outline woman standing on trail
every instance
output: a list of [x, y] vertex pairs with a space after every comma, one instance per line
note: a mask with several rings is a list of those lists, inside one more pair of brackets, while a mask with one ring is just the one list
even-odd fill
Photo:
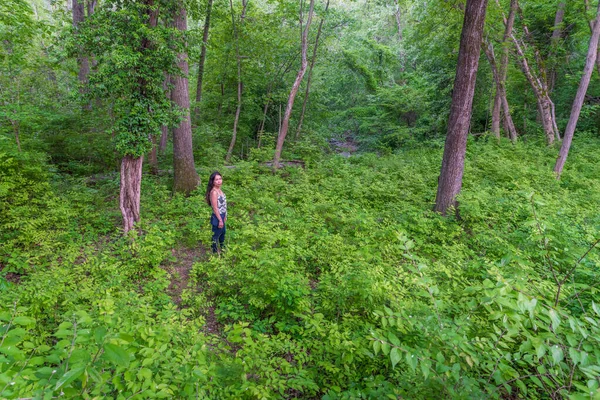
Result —
[[[210, 219], [213, 234], [212, 239], [212, 249], [213, 253], [220, 253], [224, 249], [224, 245], [226, 229], [225, 223], [227, 219], [227, 203], [225, 194], [221, 189], [223, 181], [221, 174], [215, 170], [211, 175], [208, 181], [206, 196], [207, 203], [212, 207], [213, 213]], [[220, 249], [216, 246], [218, 241]]]

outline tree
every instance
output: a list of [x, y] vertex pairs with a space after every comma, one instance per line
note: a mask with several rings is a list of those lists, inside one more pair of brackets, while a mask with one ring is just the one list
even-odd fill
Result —
[[456, 198], [461, 190], [467, 138], [470, 121], [474, 91], [487, 4], [487, 0], [467, 0], [460, 42], [459, 52], [450, 113], [441, 171], [438, 182], [435, 210], [445, 215], [450, 207], [457, 205]]
[[484, 48], [489, 61], [492, 68], [496, 89], [492, 113], [492, 124], [491, 128], [492, 132], [496, 137], [500, 137], [500, 118], [501, 110], [504, 117], [504, 126], [510, 139], [515, 142], [517, 138], [517, 133], [511, 116], [506, 94], [506, 84], [508, 65], [508, 42], [512, 33], [517, 8], [517, 4], [516, 0], [511, 0], [508, 18], [503, 16], [505, 28], [501, 44], [502, 48], [502, 53], [499, 66], [495, 61], [495, 57], [491, 43], [487, 43]]
[[[241, 57], [239, 47], [239, 33], [235, 21], [235, 15], [232, 0], [230, 0], [230, 5], [232, 24], [233, 33], [235, 44], [237, 67], [237, 104], [234, 122], [232, 137], [226, 156], [226, 162], [230, 161], [237, 138], [238, 125], [241, 111], [242, 101], [243, 82], [242, 81]], [[240, 27], [245, 18], [246, 8], [249, 0], [242, 0], [242, 12], [240, 18]]]
[[[278, 169], [280, 166], [280, 162], [281, 154], [288, 129], [294, 102], [301, 83], [307, 68], [307, 58], [308, 34], [312, 20], [314, 9], [314, 0], [310, 0], [308, 17], [301, 35], [301, 65], [298, 72], [289, 95], [282, 123], [281, 128], [278, 135], [273, 164], [273, 169]], [[303, 17], [302, 2], [300, 8], [300, 25], [302, 28], [303, 22]]]
[[[188, 80], [189, 68], [187, 60], [187, 55], [184, 43], [183, 50], [178, 54], [177, 65], [180, 71], [171, 77], [173, 88], [171, 94], [174, 104], [178, 106], [183, 113], [183, 117], [178, 126], [173, 129], [173, 152], [174, 174], [174, 192], [180, 192], [188, 194], [198, 186], [200, 182], [195, 166], [193, 153], [191, 124], [190, 113], [190, 103], [188, 85]], [[173, 23], [174, 27], [182, 33], [186, 33], [187, 27], [186, 11], [182, 0], [178, 0]]]
[[561, 148], [554, 169], [558, 180], [559, 179], [568, 155], [574, 133], [583, 103], [585, 95], [587, 90], [597, 57], [597, 52], [600, 35], [600, 3], [599, 1], [596, 17], [592, 24], [593, 28], [591, 37], [589, 43], [585, 66], [575, 98], [573, 102], [570, 118], [566, 127]]
[[317, 52], [319, 41], [323, 26], [329, 6], [329, 0], [327, 0], [324, 15], [321, 19], [318, 28], [316, 37], [311, 61], [308, 73], [307, 81], [303, 103], [298, 125], [296, 132], [296, 138], [298, 138], [300, 134], [305, 114], [309, 96], [310, 92], [310, 86], [312, 75], [316, 60], [317, 56]]
[[178, 31], [157, 23], [159, 9], [171, 16], [175, 11], [172, 0], [124, 0], [104, 2], [86, 22], [85, 27], [74, 38], [72, 52], [76, 54], [80, 46], [89, 54], [93, 51], [98, 64], [89, 77], [89, 96], [110, 100], [114, 122], [111, 128], [117, 151], [121, 154], [119, 206], [123, 217], [123, 230], [128, 232], [140, 218], [140, 200], [143, 156], [151, 150], [152, 144], [151, 138], [160, 134], [160, 126], [171, 123], [175, 117], [170, 100], [164, 95], [163, 84], [165, 74], [182, 74], [177, 65], [178, 53], [183, 53], [183, 42]]
[[[542, 125], [546, 138], [547, 144], [552, 145], [555, 140], [560, 140], [560, 134], [556, 123], [555, 106], [550, 97], [551, 88], [547, 79], [548, 75], [541, 53], [534, 43], [533, 36], [530, 32], [521, 15], [523, 32], [525, 40], [517, 39], [513, 33], [510, 36], [516, 50], [520, 67], [531, 87], [535, 96]], [[532, 49], [538, 73], [535, 72], [526, 54], [527, 47], [525, 39]]]
[[200, 107], [199, 105], [202, 99], [202, 90], [204, 74], [204, 68], [206, 57], [207, 44], [210, 24], [210, 20], [213, 2], [213, 0], [208, 0], [207, 8], [206, 13], [204, 24], [200, 57], [198, 67], [197, 81], [196, 96], [196, 104], [194, 110], [194, 114], [196, 121], [199, 120], [200, 115]]

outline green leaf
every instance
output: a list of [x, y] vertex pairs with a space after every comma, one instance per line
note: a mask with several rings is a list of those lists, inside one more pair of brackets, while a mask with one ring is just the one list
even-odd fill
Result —
[[129, 356], [125, 350], [118, 346], [107, 342], [104, 346], [104, 354], [107, 359], [117, 365], [125, 367], [129, 366]]
[[554, 309], [550, 309], [548, 313], [552, 321], [552, 329], [555, 330], [559, 327], [560, 323], [560, 319], [558, 314]]
[[31, 325], [35, 324], [35, 319], [28, 317], [22, 316], [21, 316], [14, 318], [13, 323], [13, 324], [22, 326]]
[[393, 369], [400, 360], [401, 360], [401, 356], [400, 352], [398, 348], [394, 347], [395, 348], [392, 348], [390, 353], [390, 357], [392, 364]]
[[77, 379], [84, 372], [85, 368], [85, 366], [80, 366], [82, 367], [75, 368], [69, 371], [60, 378], [57, 382], [55, 388], [55, 390], [57, 390], [66, 385], [67, 385]]
[[432, 364], [430, 360], [426, 359], [424, 360], [422, 360], [420, 365], [421, 369], [422, 372], [425, 379], [428, 379], [428, 377], [430, 373], [430, 369]]
[[390, 345], [386, 342], [382, 342], [381, 345], [381, 347], [383, 354], [388, 355], [390, 352]]
[[413, 371], [413, 373], [416, 369], [418, 362], [418, 358], [413, 354], [406, 352], [406, 358], [405, 356], [407, 363]]
[[388, 332], [388, 338], [393, 345], [399, 347], [400, 347], [400, 341], [397, 336], [393, 333], [392, 332]]
[[555, 365], [562, 361], [564, 357], [564, 355], [563, 351], [561, 347], [557, 345], [555, 345], [551, 347], [551, 352], [553, 359]]
[[374, 340], [373, 343], [373, 347], [375, 355], [377, 355], [379, 352], [381, 348], [381, 342], [378, 340]]

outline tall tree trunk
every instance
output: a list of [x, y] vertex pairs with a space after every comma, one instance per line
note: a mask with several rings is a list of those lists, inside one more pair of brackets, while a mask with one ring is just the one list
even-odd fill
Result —
[[158, 175], [158, 161], [157, 150], [158, 152], [157, 140], [155, 136], [151, 136], [152, 146], [152, 148], [149, 159], [150, 169], [150, 173], [153, 175]]
[[[314, 9], [314, 0], [310, 0], [309, 11], [305, 27], [301, 35], [301, 65], [289, 95], [281, 127], [278, 136], [273, 164], [273, 168], [276, 169], [280, 168], [280, 162], [281, 154], [288, 129], [294, 102], [301, 83], [307, 68], [307, 58], [308, 34], [312, 20]], [[302, 28], [303, 20], [302, 14], [303, 16], [302, 3], [300, 6], [300, 25]]]
[[[237, 104], [234, 122], [232, 137], [226, 156], [226, 162], [230, 161], [237, 138], [237, 131], [242, 103], [242, 96], [243, 84], [241, 76], [241, 59], [239, 49], [239, 35], [236, 27], [234, 10], [232, 0], [230, 0], [230, 5], [232, 21], [232, 26], [234, 35], [237, 64], [237, 75], [238, 79], [237, 92]], [[242, 0], [242, 11], [240, 19], [240, 27], [242, 24], [245, 16], [247, 1]]]
[[[184, 110], [184, 117], [180, 123], [173, 131], [174, 192], [182, 192], [187, 194], [194, 190], [199, 185], [200, 180], [195, 167], [192, 142], [192, 134], [190, 116], [190, 104], [188, 86], [188, 68], [187, 55], [185, 52], [178, 55], [178, 66], [183, 74], [171, 77], [173, 84], [172, 99], [175, 104]], [[183, 32], [187, 31], [186, 11], [182, 0], [179, 0], [179, 7], [174, 19], [174, 27]]]
[[10, 121], [12, 125], [15, 138], [18, 150], [20, 152], [22, 151], [21, 146], [19, 131], [19, 122], [11, 119]]
[[459, 52], [446, 140], [441, 170], [438, 182], [435, 210], [445, 215], [450, 207], [457, 206], [456, 197], [461, 191], [467, 138], [471, 115], [473, 98], [475, 86], [487, 4], [487, 0], [467, 0], [460, 42]]
[[[124, 232], [126, 233], [133, 228], [134, 224], [140, 220], [140, 199], [142, 174], [143, 156], [138, 157], [130, 155], [126, 155], [122, 157], [120, 171], [120, 190], [119, 205], [122, 215]], [[156, 27], [158, 19], [158, 9], [153, 8], [153, 0], [145, 0], [144, 5], [148, 6], [149, 12], [149, 16], [148, 27], [151, 29]], [[150, 48], [152, 43], [148, 35], [141, 40], [142, 51]], [[141, 79], [139, 83], [142, 92], [146, 83]]]
[[308, 72], [307, 81], [303, 103], [298, 125], [295, 136], [296, 140], [299, 137], [301, 130], [305, 114], [309, 96], [310, 86], [312, 75], [313, 69], [316, 61], [320, 35], [321, 35], [322, 27], [324, 23], [328, 9], [329, 5], [329, 0], [327, 0], [324, 16], [321, 18], [317, 32], [316, 38], [311, 61]]
[[199, 121], [200, 115], [200, 103], [202, 99], [202, 91], [204, 68], [206, 57], [207, 44], [209, 31], [210, 22], [210, 18], [212, 9], [213, 0], [208, 0], [206, 15], [204, 23], [202, 44], [200, 57], [198, 67], [197, 85], [196, 92], [196, 104], [194, 110], [194, 116], [196, 121]]
[[[559, 45], [562, 34], [562, 25], [564, 17], [565, 11], [565, 2], [561, 1], [558, 6], [555, 16], [554, 27], [553, 32], [551, 38], [551, 55], [555, 57]], [[552, 92], [554, 88], [556, 80], [557, 73], [556, 68], [556, 60], [552, 60], [552, 64], [549, 73], [548, 81], [549, 91]]]
[[[169, 127], [165, 125], [161, 125], [161, 135], [159, 144], [158, 149], [161, 154], [165, 153], [167, 146], [168, 139]], [[162, 85], [164, 93], [167, 98], [171, 98], [171, 92], [169, 88], [170, 76], [166, 74]]]
[[543, 129], [546, 136], [547, 145], [552, 145], [558, 134], [553, 114], [553, 104], [549, 96], [547, 85], [543, 82], [543, 78], [536, 76], [530, 67], [527, 59], [525, 56], [520, 43], [513, 35], [510, 35], [517, 52], [518, 60], [522, 70], [531, 86], [535, 95], [538, 106], [539, 113]]
[[[484, 50], [490, 64], [496, 85], [496, 91], [495, 102], [498, 101], [504, 113], [505, 123], [509, 137], [513, 143], [517, 140], [516, 131], [511, 115], [510, 116], [505, 88], [501, 79], [499, 70], [496, 64], [495, 57], [491, 43], [488, 42], [484, 44]], [[493, 116], [492, 124], [497, 123], [497, 131], [493, 131], [496, 137], [499, 138], [499, 115], [495, 121]]]
[[[596, 59], [596, 69], [599, 76], [600, 76], [600, 54], [597, 54]], [[584, 3], [586, 15], [589, 11], [589, 0], [584, 0]], [[591, 32], [592, 32], [594, 27], [593, 24], [594, 24], [594, 20], [593, 20], [589, 22], [590, 33]], [[600, 47], [597, 52], [600, 53]]]
[[[87, 84], [90, 71], [89, 61], [88, 57], [83, 55], [80, 50], [77, 57], [78, 71], [78, 80], [80, 84], [80, 93], [83, 94], [85, 93], [85, 85]], [[73, 27], [75, 28], [75, 32], [77, 32], [79, 28], [79, 24], [85, 20], [85, 7], [84, 0], [72, 0], [72, 17]], [[84, 109], [91, 109], [91, 104], [89, 103], [84, 106]]]
[[554, 169], [558, 180], [559, 179], [566, 161], [574, 133], [589, 83], [593, 71], [597, 56], [597, 52], [600, 35], [600, 3], [599, 1], [596, 17], [593, 23], [593, 29], [589, 44], [585, 67], [580, 82], [573, 104], [569, 120], [565, 130], [562, 145]]
[[[501, 110], [504, 117], [504, 126], [510, 139], [514, 142], [517, 136], [516, 133], [506, 98], [506, 82], [508, 66], [508, 59], [509, 53], [507, 45], [511, 35], [514, 24], [517, 6], [516, 0], [511, 0], [508, 17], [504, 19], [505, 29], [502, 42], [502, 54], [498, 68], [499, 80], [496, 80], [496, 91], [493, 110], [492, 111], [492, 131], [496, 137], [500, 137], [500, 122]], [[503, 99], [501, 93], [504, 90], [504, 97]], [[497, 84], [501, 85], [500, 89]]]
[[121, 163], [120, 176], [121, 180], [120, 187], [120, 201], [119, 203], [123, 218], [123, 226], [125, 234], [132, 229], [135, 223], [139, 221], [140, 217], [140, 200], [142, 171], [143, 157], [135, 157], [128, 155], [123, 157]]

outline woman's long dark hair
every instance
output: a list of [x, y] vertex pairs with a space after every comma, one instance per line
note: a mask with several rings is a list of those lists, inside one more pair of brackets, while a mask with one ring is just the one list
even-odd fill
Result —
[[206, 201], [208, 205], [211, 205], [210, 196], [210, 194], [214, 186], [214, 180], [216, 176], [222, 176], [218, 171], [214, 171], [210, 176], [208, 181], [207, 188], [205, 196]]

